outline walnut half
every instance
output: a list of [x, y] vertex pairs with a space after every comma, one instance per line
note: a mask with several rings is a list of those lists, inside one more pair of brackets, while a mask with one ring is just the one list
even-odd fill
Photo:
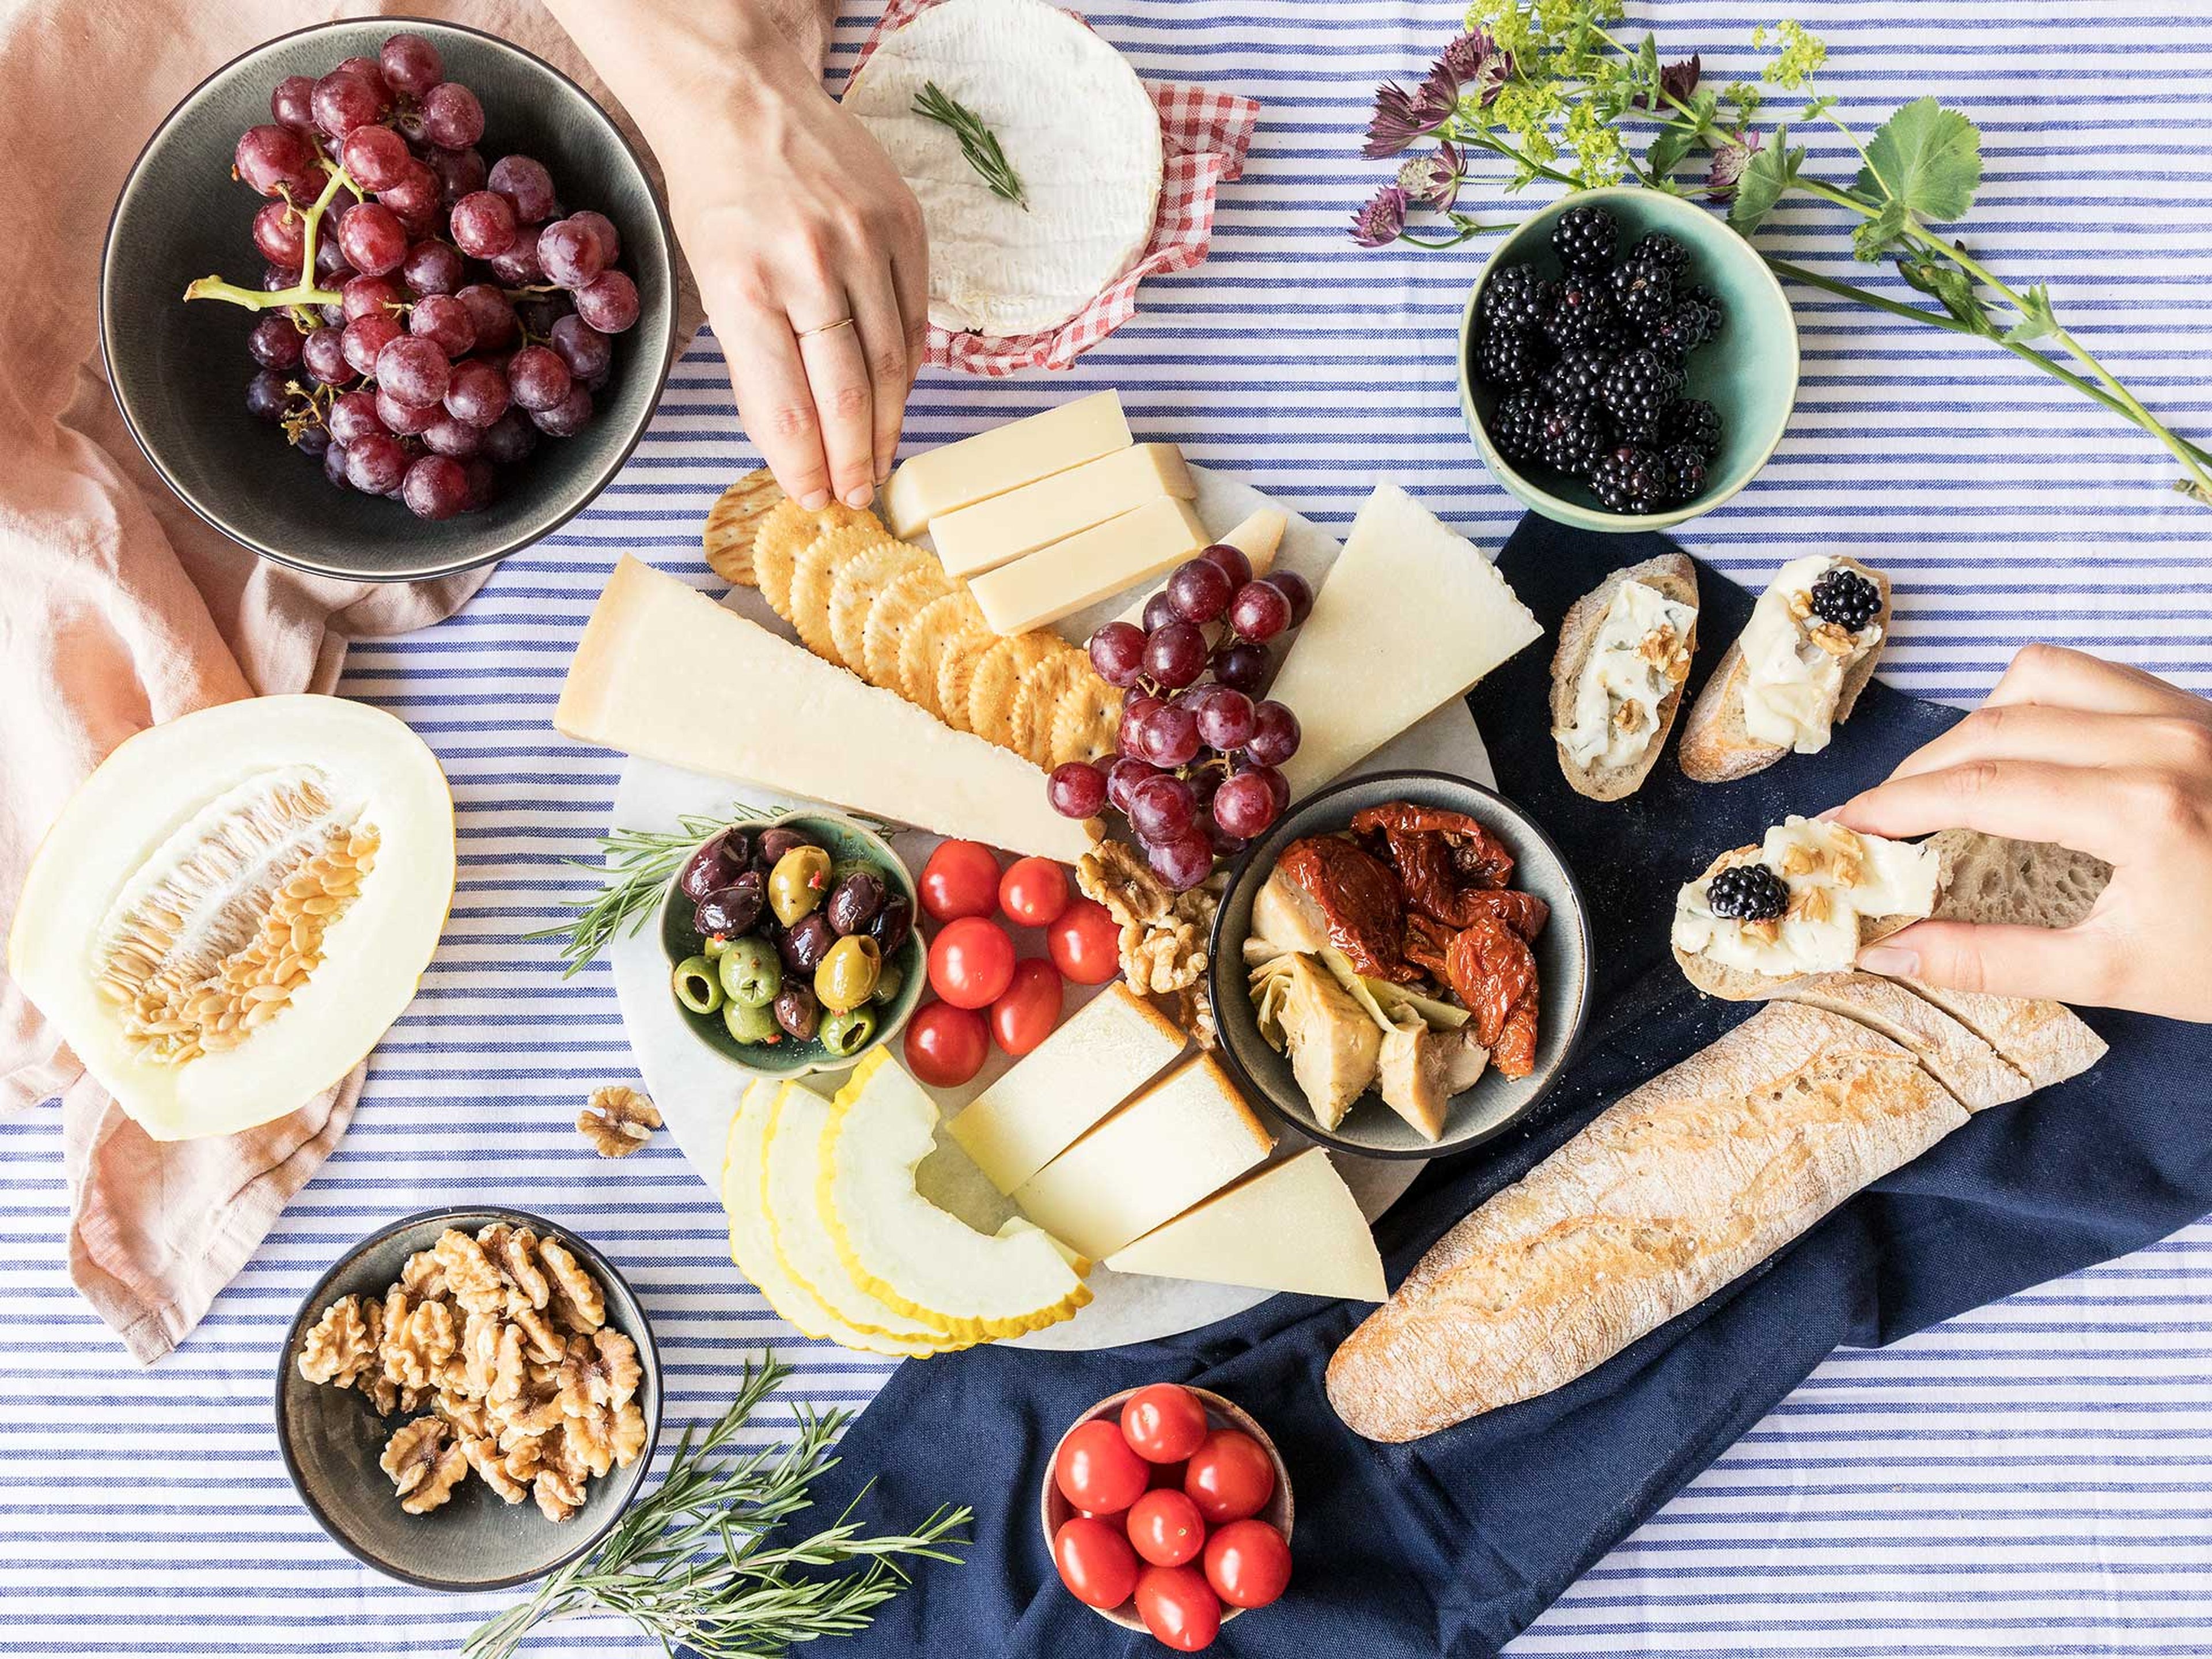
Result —
[[644, 1146], [653, 1130], [662, 1127], [663, 1117], [648, 1097], [626, 1085], [610, 1085], [595, 1091], [577, 1119], [577, 1129], [589, 1140], [602, 1158], [624, 1158]]

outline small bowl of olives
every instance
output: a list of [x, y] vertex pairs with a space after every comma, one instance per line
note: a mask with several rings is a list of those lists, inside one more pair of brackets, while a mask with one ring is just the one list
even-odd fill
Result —
[[912, 878], [887, 842], [848, 818], [820, 811], [732, 823], [705, 839], [682, 863], [662, 907], [659, 932], [670, 965], [670, 991], [691, 1031], [707, 1046], [749, 1073], [786, 1078], [850, 1066], [900, 1031], [921, 1000], [926, 979]]

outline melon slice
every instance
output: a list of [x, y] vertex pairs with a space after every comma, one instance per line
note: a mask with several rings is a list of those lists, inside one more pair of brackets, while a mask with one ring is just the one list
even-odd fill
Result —
[[848, 1324], [787, 1271], [777, 1254], [763, 1200], [763, 1181], [768, 1136], [781, 1084], [763, 1078], [748, 1085], [732, 1121], [722, 1176], [722, 1200], [730, 1221], [732, 1260], [781, 1318], [808, 1338], [830, 1340], [853, 1350], [899, 1356], [925, 1355], [937, 1352], [940, 1345], [889, 1336]]
[[230, 1133], [291, 1113], [345, 1077], [407, 1006], [436, 945], [454, 888], [455, 848], [452, 800], [435, 756], [401, 720], [367, 705], [319, 695], [287, 695], [246, 700], [193, 713], [138, 733], [116, 749], [66, 804], [32, 863], [9, 937], [9, 970], [92, 1074], [155, 1139]]
[[955, 1338], [973, 1341], [1017, 1335], [1067, 1320], [1091, 1297], [1080, 1276], [1088, 1267], [1031, 1223], [1012, 1221], [994, 1235], [978, 1231], [923, 1197], [915, 1187], [915, 1168], [934, 1148], [939, 1109], [917, 1084], [879, 1048], [858, 1067], [837, 1096], [825, 1139], [818, 1206], [848, 1274], [878, 1300]]

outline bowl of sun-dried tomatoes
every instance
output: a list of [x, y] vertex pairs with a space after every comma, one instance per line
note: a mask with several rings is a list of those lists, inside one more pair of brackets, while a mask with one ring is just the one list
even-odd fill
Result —
[[1309, 798], [1243, 854], [1219, 907], [1210, 947], [1209, 984], [1223, 1060], [1247, 1094], [1310, 1139], [1367, 1156], [1424, 1158], [1468, 1148], [1498, 1135], [1544, 1097], [1574, 1052], [1591, 999], [1591, 945], [1583, 898], [1559, 849], [1525, 811], [1480, 783], [1437, 772], [1401, 771], [1358, 777]]

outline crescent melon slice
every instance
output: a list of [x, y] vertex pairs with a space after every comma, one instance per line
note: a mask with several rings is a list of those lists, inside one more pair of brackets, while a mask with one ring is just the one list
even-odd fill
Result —
[[402, 721], [377, 708], [331, 696], [301, 694], [254, 698], [197, 711], [141, 732], [119, 745], [69, 799], [33, 859], [9, 933], [8, 969], [25, 994], [52, 1021], [88, 1072], [153, 1138], [166, 1140], [230, 1133], [286, 1115], [337, 1083], [366, 1055], [408, 1005], [438, 942], [454, 887], [455, 846], [452, 799], [435, 756]]
[[758, 1079], [747, 1087], [731, 1123], [722, 1177], [722, 1199], [729, 1219], [732, 1261], [780, 1316], [808, 1338], [829, 1340], [852, 1350], [901, 1356], [922, 1356], [939, 1352], [940, 1344], [892, 1337], [848, 1325], [786, 1270], [776, 1251], [761, 1195], [768, 1136], [780, 1083]]
[[915, 1167], [933, 1151], [939, 1109], [921, 1087], [880, 1048], [857, 1068], [836, 1097], [824, 1140], [818, 1205], [847, 1272], [877, 1299], [957, 1339], [979, 1340], [1014, 1336], [1070, 1319], [1091, 1297], [1081, 1277], [1087, 1266], [1035, 1225], [1016, 1220], [993, 1235], [980, 1232], [926, 1199], [915, 1188]]

